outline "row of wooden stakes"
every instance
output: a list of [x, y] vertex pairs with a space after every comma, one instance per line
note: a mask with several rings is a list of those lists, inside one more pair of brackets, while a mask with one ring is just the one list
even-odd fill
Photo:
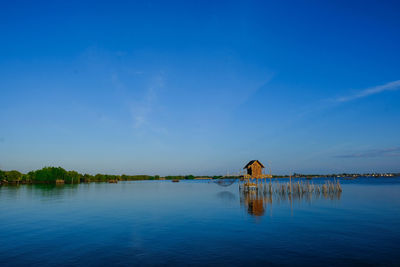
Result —
[[323, 184], [316, 184], [308, 182], [303, 183], [302, 181], [298, 181], [294, 183], [289, 182], [283, 183], [275, 182], [254, 184], [254, 183], [249, 184], [245, 183], [243, 184], [239, 184], [239, 189], [244, 191], [255, 190], [260, 191], [260, 190], [266, 194], [300, 194], [298, 195], [309, 193], [342, 193], [342, 188], [338, 180], [336, 181], [327, 181]]

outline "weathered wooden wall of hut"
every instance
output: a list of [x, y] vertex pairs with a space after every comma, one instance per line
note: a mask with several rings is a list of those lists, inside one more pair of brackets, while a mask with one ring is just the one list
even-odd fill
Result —
[[247, 174], [254, 178], [258, 178], [261, 177], [262, 173], [262, 169], [265, 167], [257, 160], [253, 160], [255, 161], [250, 161], [246, 166]]

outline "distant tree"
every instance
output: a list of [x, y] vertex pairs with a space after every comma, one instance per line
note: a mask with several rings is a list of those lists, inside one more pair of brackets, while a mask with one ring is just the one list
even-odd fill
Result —
[[32, 182], [41, 183], [55, 183], [57, 179], [58, 180], [65, 180], [67, 176], [67, 171], [64, 169], [60, 167], [45, 167], [41, 169], [31, 172], [28, 173], [28, 175], [32, 181]]
[[5, 172], [5, 176], [7, 181], [12, 182], [17, 182], [21, 181], [22, 177], [22, 175], [19, 171], [13, 170], [11, 171], [9, 171]]
[[94, 180], [94, 176], [93, 175], [85, 174], [80, 178], [84, 181], [82, 182], [91, 182], [89, 181]]
[[94, 180], [100, 182], [102, 181], [106, 181], [106, 179], [105, 175], [101, 174], [97, 174], [94, 176]]
[[71, 183], [71, 184], [75, 183], [79, 183], [80, 181], [80, 179], [82, 175], [75, 171], [68, 171], [65, 178], [64, 179], [66, 183]]
[[21, 178], [22, 182], [27, 183], [31, 183], [30, 176], [27, 174], [22, 174], [22, 180]]

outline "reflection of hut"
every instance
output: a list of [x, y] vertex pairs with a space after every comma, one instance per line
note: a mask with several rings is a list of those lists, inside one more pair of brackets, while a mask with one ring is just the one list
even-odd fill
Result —
[[265, 215], [264, 214], [265, 211], [264, 206], [263, 199], [259, 198], [259, 199], [250, 200], [248, 203], [248, 213], [252, 215], [259, 216]]
[[272, 200], [271, 195], [267, 196], [264, 196], [255, 191], [251, 190], [252, 191], [242, 191], [240, 195], [240, 201], [243, 206], [246, 207], [247, 213], [254, 216], [258, 217], [264, 215], [266, 210], [266, 205], [272, 203]]

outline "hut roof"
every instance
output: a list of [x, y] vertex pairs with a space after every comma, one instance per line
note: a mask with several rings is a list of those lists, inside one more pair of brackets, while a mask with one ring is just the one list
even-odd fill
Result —
[[251, 160], [251, 162], [250, 160], [248, 164], [247, 162], [247, 165], [242, 169], [246, 169], [250, 166], [256, 162], [258, 162], [261, 166], [262, 168], [266, 168], [265, 167], [260, 161], [256, 160]]

